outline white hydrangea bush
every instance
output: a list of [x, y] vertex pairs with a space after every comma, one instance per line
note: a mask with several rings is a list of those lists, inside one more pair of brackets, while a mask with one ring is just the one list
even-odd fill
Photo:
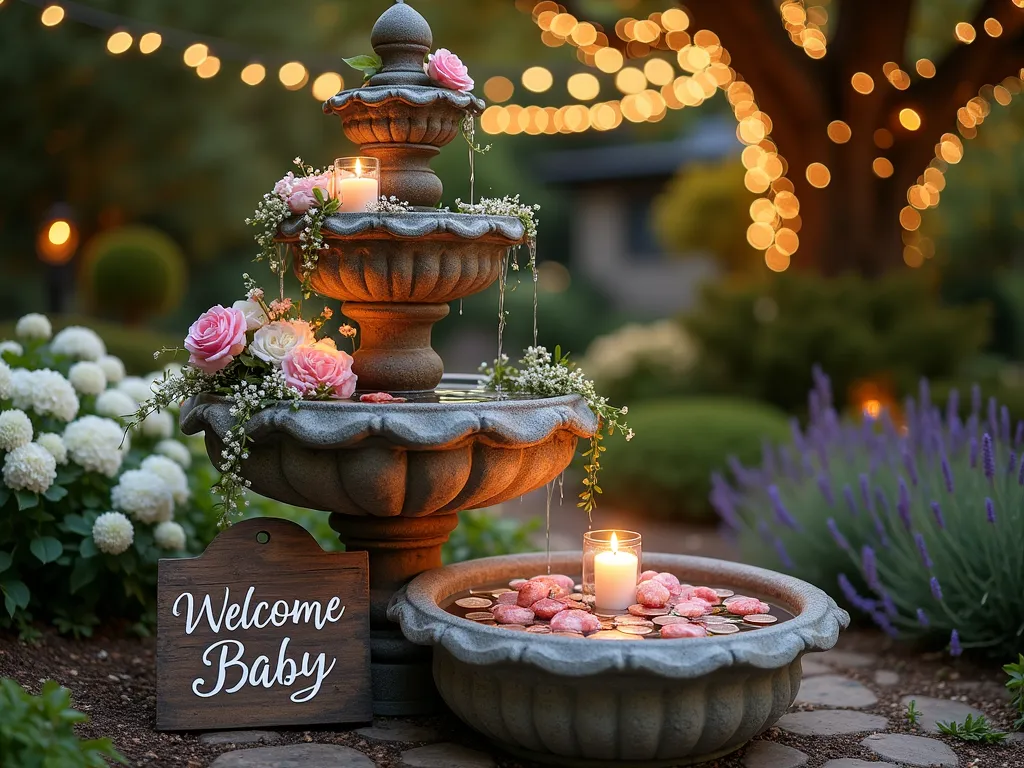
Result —
[[165, 410], [127, 431], [140, 402], [151, 397], [153, 382], [163, 378], [164, 370], [143, 377], [127, 375], [123, 361], [109, 353], [102, 339], [89, 328], [77, 326], [55, 331], [47, 316], [32, 312], [16, 322], [14, 339], [0, 339], [0, 599], [0, 627], [16, 627], [25, 634], [37, 632], [37, 624], [51, 622], [61, 631], [88, 635], [95, 624], [106, 619], [129, 620], [143, 631], [154, 614], [158, 559], [198, 553], [215, 534], [217, 517], [194, 491], [209, 481], [201, 461], [193, 468], [195, 442], [180, 434], [174, 416]]

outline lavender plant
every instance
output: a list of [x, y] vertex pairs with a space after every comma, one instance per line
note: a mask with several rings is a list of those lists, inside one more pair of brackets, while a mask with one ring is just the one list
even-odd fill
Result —
[[761, 467], [750, 468], [731, 462], [731, 482], [721, 475], [713, 477], [712, 503], [726, 524], [737, 531], [748, 557], [815, 583], [840, 597], [848, 606], [869, 616], [890, 636], [945, 644], [950, 654], [958, 657], [965, 649], [984, 649], [993, 653], [1014, 653], [1024, 647], [1024, 603], [1019, 596], [1024, 573], [1024, 421], [1012, 428], [1008, 410], [991, 398], [984, 407], [979, 389], [973, 388], [969, 416], [962, 421], [958, 392], [952, 392], [944, 411], [931, 402], [927, 381], [922, 381], [918, 398], [906, 401], [901, 425], [884, 412], [877, 419], [841, 420], [834, 409], [828, 377], [815, 370], [815, 387], [810, 396], [810, 418], [805, 430], [794, 422], [792, 444], [766, 447]]

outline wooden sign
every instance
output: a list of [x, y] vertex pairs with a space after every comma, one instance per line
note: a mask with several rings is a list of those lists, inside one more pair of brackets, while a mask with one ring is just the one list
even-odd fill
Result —
[[372, 720], [369, 645], [368, 561], [366, 552], [326, 553], [302, 527], [285, 519], [259, 518], [239, 522], [217, 536], [201, 556], [189, 559], [161, 559], [158, 574], [157, 723], [158, 730], [226, 729], [309, 724], [367, 722]]

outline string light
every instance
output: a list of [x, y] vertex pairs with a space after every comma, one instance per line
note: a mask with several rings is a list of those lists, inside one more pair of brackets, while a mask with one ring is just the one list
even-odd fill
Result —
[[500, 76], [496, 76], [488, 79], [484, 85], [484, 95], [491, 103], [503, 103], [511, 99], [514, 94], [515, 87], [511, 80], [506, 77]]
[[317, 77], [314, 81], [311, 89], [313, 98], [319, 101], [325, 101], [340, 92], [344, 87], [344, 81], [341, 75], [335, 72], [325, 72]]
[[65, 18], [65, 10], [60, 5], [52, 5], [47, 7], [42, 11], [40, 19], [41, 23], [45, 26], [50, 27], [56, 26]]
[[571, 76], [567, 82], [567, 90], [571, 96], [579, 101], [590, 101], [596, 98], [600, 92], [600, 82], [597, 77], [589, 73], [578, 73]]
[[831, 174], [828, 168], [823, 163], [817, 162], [813, 162], [807, 166], [806, 173], [807, 180], [813, 187], [820, 188], [827, 187], [831, 179]]
[[195, 43], [186, 48], [183, 54], [183, 60], [186, 65], [193, 68], [197, 67], [208, 57], [209, 53], [208, 46], [202, 43]]
[[521, 80], [524, 87], [533, 92], [537, 93], [541, 93], [545, 92], [551, 88], [553, 84], [553, 75], [549, 70], [541, 66], [535, 66], [529, 68], [523, 72]]
[[912, 108], [904, 108], [899, 111], [898, 117], [899, 123], [908, 130], [915, 131], [921, 127], [922, 122], [920, 114]]
[[159, 33], [153, 32], [149, 32], [142, 35], [139, 41], [139, 49], [141, 53], [146, 54], [152, 53], [159, 49], [162, 43], [162, 37]]
[[196, 68], [196, 73], [200, 78], [207, 79], [214, 77], [219, 72], [221, 65], [220, 59], [215, 56], [207, 56]]
[[308, 72], [303, 64], [296, 61], [292, 61], [281, 66], [278, 72], [279, 81], [289, 90], [297, 90], [303, 87], [308, 80]]
[[973, 25], [967, 22], [960, 22], [955, 25], [954, 31], [954, 35], [957, 41], [967, 44], [973, 43], [976, 38], [977, 33]]
[[851, 76], [851, 84], [855, 91], [863, 95], [871, 93], [874, 89], [874, 82], [870, 75], [864, 72], [858, 72]]
[[832, 141], [838, 144], [848, 143], [852, 136], [852, 132], [848, 124], [841, 120], [837, 120], [830, 122], [827, 128], [827, 135]]
[[109, 53], [116, 55], [121, 54], [129, 50], [133, 42], [132, 35], [125, 31], [116, 31], [109, 36], [106, 46]]
[[266, 75], [266, 69], [262, 64], [254, 62], [244, 67], [240, 73], [240, 77], [243, 82], [248, 85], [253, 86], [257, 85], [265, 79]]
[[917, 72], [921, 77], [928, 78], [934, 77], [936, 73], [936, 68], [933, 62], [926, 58], [922, 58], [917, 61], [915, 67]]
[[894, 167], [890, 160], [884, 157], [876, 157], [872, 163], [872, 170], [879, 178], [888, 178], [892, 176], [894, 172]]

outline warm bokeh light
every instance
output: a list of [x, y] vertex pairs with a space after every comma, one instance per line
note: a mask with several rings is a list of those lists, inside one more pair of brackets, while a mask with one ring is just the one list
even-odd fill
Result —
[[924, 255], [918, 247], [907, 245], [903, 251], [903, 259], [907, 266], [913, 268], [918, 268], [922, 266], [924, 261]]
[[829, 169], [823, 163], [815, 162], [808, 165], [806, 171], [806, 178], [811, 185], [817, 188], [825, 188], [830, 182], [831, 176]]
[[522, 73], [522, 83], [525, 88], [536, 93], [541, 93], [550, 89], [553, 84], [553, 75], [546, 67], [537, 66], [529, 68]]
[[830, 122], [827, 128], [827, 134], [832, 141], [840, 144], [848, 142], [852, 136], [852, 132], [848, 124], [841, 120], [837, 120]]
[[503, 103], [511, 99], [514, 94], [515, 88], [514, 84], [509, 78], [501, 76], [496, 76], [488, 79], [484, 85], [484, 93], [486, 98], [490, 101], [496, 103]]
[[969, 22], [960, 22], [955, 25], [954, 32], [955, 37], [960, 43], [970, 44], [975, 40], [977, 34], [975, 28]]
[[49, 27], [55, 26], [61, 22], [65, 16], [65, 11], [60, 5], [51, 5], [44, 9], [41, 14], [40, 20], [43, 25]]
[[660, 23], [665, 30], [670, 32], [675, 31], [685, 31], [689, 26], [690, 20], [686, 12], [678, 8], [671, 8], [662, 13]]
[[200, 78], [207, 79], [214, 77], [220, 71], [221, 63], [220, 59], [215, 56], [208, 56], [201, 64], [196, 67], [196, 73]]
[[183, 60], [185, 64], [191, 67], [196, 67], [204, 61], [209, 54], [209, 49], [204, 43], [195, 43], [186, 48], [183, 54]]
[[917, 61], [915, 67], [918, 74], [925, 78], [931, 78], [935, 76], [936, 72], [935, 64], [930, 60], [926, 58], [922, 58]]
[[775, 196], [774, 205], [780, 217], [785, 220], [790, 220], [796, 218], [799, 214], [800, 207], [798, 198], [790, 191], [778, 191]]
[[70, 240], [72, 231], [70, 223], [64, 220], [58, 220], [51, 223], [47, 231], [47, 238], [50, 243], [56, 246], [60, 246], [65, 244]]
[[606, 47], [596, 52], [594, 56], [594, 63], [597, 68], [603, 72], [610, 74], [617, 72], [624, 66], [624, 58], [621, 52], [614, 48]]
[[571, 76], [567, 82], [567, 90], [572, 97], [580, 101], [589, 101], [594, 99], [600, 94], [600, 82], [597, 77], [589, 73], [578, 73]]
[[757, 198], [751, 205], [749, 210], [751, 221], [770, 224], [775, 221], [776, 211], [772, 201], [767, 198]]
[[791, 256], [799, 249], [799, 237], [793, 229], [789, 228], [780, 228], [775, 235], [775, 248], [782, 254], [786, 256]]
[[879, 178], [888, 178], [892, 176], [894, 172], [894, 167], [890, 160], [884, 157], [876, 157], [872, 163], [872, 170]]
[[58, 265], [68, 263], [74, 254], [78, 243], [78, 233], [73, 223], [65, 219], [58, 218], [45, 223], [39, 230], [36, 240], [36, 249], [40, 260], [47, 264]]
[[593, 45], [597, 41], [598, 31], [594, 25], [588, 22], [584, 22], [576, 26], [571, 33], [571, 38], [575, 45], [582, 47]]
[[240, 74], [241, 80], [246, 84], [252, 86], [258, 85], [265, 79], [266, 73], [265, 67], [262, 64], [253, 62], [243, 68]]
[[915, 131], [921, 127], [921, 118], [918, 112], [911, 108], [902, 108], [899, 113], [898, 118], [901, 125], [908, 130]]
[[333, 72], [325, 72], [317, 77], [314, 81], [311, 89], [313, 97], [319, 101], [325, 101], [340, 92], [344, 87], [344, 82], [342, 77], [339, 73]]
[[133, 42], [133, 38], [128, 32], [121, 30], [111, 34], [106, 43], [106, 48], [111, 54], [118, 55], [127, 51], [131, 46]]
[[985, 20], [983, 27], [986, 33], [993, 38], [1001, 36], [1003, 31], [1003, 26], [997, 19], [990, 17]]
[[648, 81], [657, 86], [663, 86], [672, 82], [675, 78], [675, 71], [671, 63], [663, 59], [657, 58], [651, 58], [646, 63], [644, 67], [644, 74]]
[[775, 234], [771, 225], [764, 222], [754, 222], [747, 228], [747, 242], [754, 248], [758, 250], [765, 250], [773, 244]]
[[162, 43], [162, 37], [159, 33], [153, 32], [143, 34], [139, 41], [139, 51], [144, 54], [149, 54], [159, 49]]
[[910, 231], [916, 230], [920, 227], [921, 221], [921, 213], [913, 207], [907, 206], [900, 210], [899, 219], [900, 223], [903, 228]]
[[308, 79], [308, 72], [302, 63], [296, 61], [292, 61], [285, 64], [280, 67], [278, 74], [279, 81], [289, 90], [296, 90], [304, 86]]
[[634, 67], [625, 67], [616, 74], [615, 85], [623, 94], [636, 94], [645, 90], [647, 86], [647, 81], [646, 77], [642, 71]]
[[765, 255], [765, 263], [768, 268], [775, 272], [783, 272], [790, 266], [791, 260], [790, 256], [783, 253], [777, 248], [773, 246], [767, 249]]
[[855, 91], [861, 94], [868, 94], [872, 92], [874, 88], [874, 82], [872, 77], [868, 74], [864, 72], [856, 72], [851, 78], [851, 84]]
[[882, 149], [888, 149], [892, 147], [894, 143], [894, 136], [888, 129], [880, 128], [873, 133], [873, 140], [876, 146]]

